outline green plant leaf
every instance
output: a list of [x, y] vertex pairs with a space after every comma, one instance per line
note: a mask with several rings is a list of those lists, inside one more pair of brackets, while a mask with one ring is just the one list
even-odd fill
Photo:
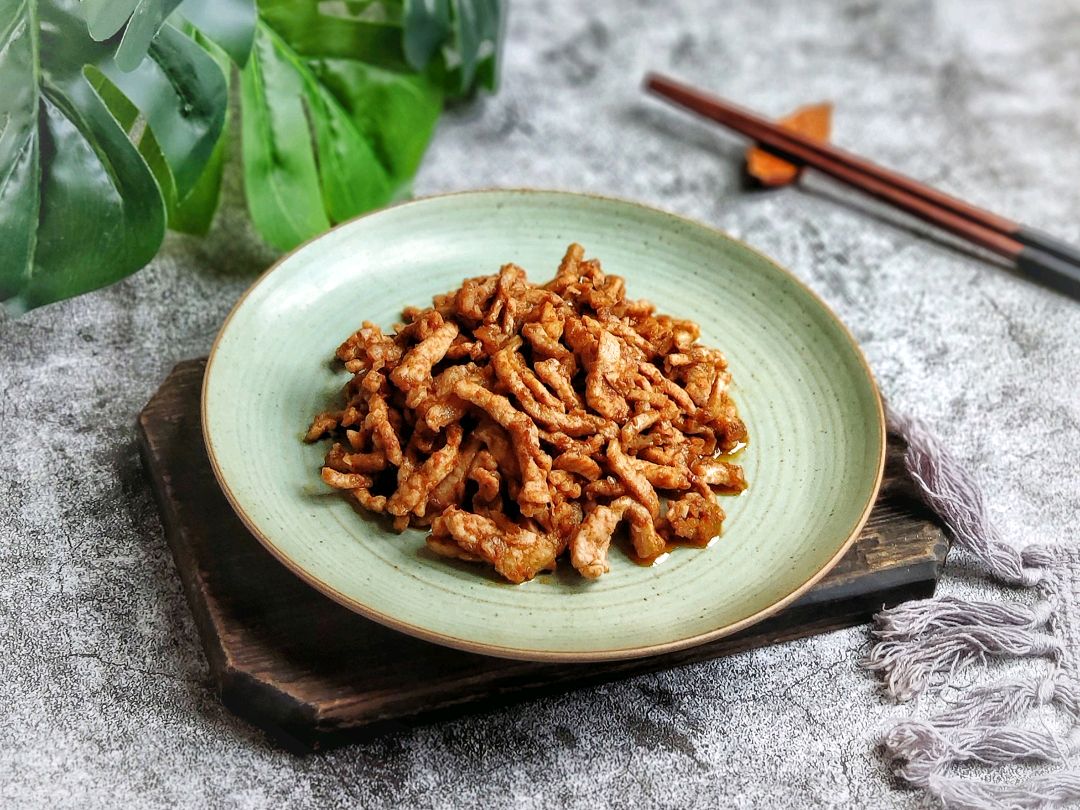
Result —
[[319, 0], [317, 11], [320, 15], [362, 22], [401, 27], [403, 13], [402, 0]]
[[123, 71], [134, 70], [143, 60], [154, 38], [176, 8], [184, 18], [225, 51], [236, 64], [242, 67], [245, 63], [252, 44], [256, 17], [255, 0], [81, 0], [91, 38], [100, 41], [110, 39], [123, 29], [124, 33], [116, 53], [116, 64]]
[[[222, 176], [228, 149], [228, 112], [219, 138], [198, 180], [183, 198], [179, 198], [173, 176], [152, 129], [147, 126], [138, 142], [138, 149], [151, 170], [162, 192], [166, 207], [168, 228], [189, 234], [204, 235], [208, 232], [218, 205]], [[227, 81], [231, 71], [229, 59], [225, 52], [197, 31], [192, 31], [192, 38], [202, 46], [218, 65]], [[111, 109], [115, 106], [107, 99]], [[125, 119], [117, 115], [122, 124]]]
[[404, 0], [404, 51], [410, 65], [417, 71], [426, 70], [441, 81], [448, 95], [468, 95], [477, 84], [493, 91], [497, 80], [496, 69], [503, 25], [500, 0]]
[[88, 30], [92, 38], [97, 41], [103, 41], [109, 39], [121, 30], [139, 4], [140, 0], [82, 0], [82, 8]]
[[169, 16], [183, 0], [83, 0], [88, 28], [93, 39], [101, 41], [111, 38], [123, 27], [124, 32], [115, 55], [115, 64], [122, 71], [134, 71], [143, 61], [151, 44]]
[[41, 140], [38, 129], [38, 115], [41, 107], [37, 23], [31, 6], [5, 1], [0, 11], [0, 76], [5, 77], [6, 89], [0, 96], [0, 300], [12, 299], [28, 283], [36, 245], [36, 228], [39, 209], [41, 172], [40, 161]]
[[[359, 59], [368, 64], [400, 72], [412, 72], [404, 56], [400, 14], [365, 15], [347, 13], [351, 6], [339, 0], [326, 0], [298, 2], [291, 0], [258, 0], [259, 18], [280, 36], [297, 55], [307, 58], [326, 58]], [[393, 7], [390, 3], [382, 2], [380, 7]]]
[[184, 0], [179, 9], [180, 14], [204, 35], [209, 40], [222, 49], [235, 64], [242, 68], [246, 63], [253, 43], [256, 18], [255, 0]]
[[201, 47], [170, 25], [164, 25], [147, 50], [151, 56], [130, 72], [121, 71], [114, 58], [118, 37], [100, 42], [90, 37], [79, 0], [0, 0], [0, 73], [5, 89], [0, 95], [0, 296], [13, 310], [22, 310], [101, 287], [132, 273], [151, 259], [163, 238], [167, 210], [157, 181], [132, 139], [142, 131], [142, 142], [160, 144], [162, 184], [181, 200], [195, 188], [220, 139], [227, 105], [227, 84], [221, 69]]
[[112, 49], [89, 39], [77, 0], [51, 0], [47, 3], [7, 0], [0, 6], [0, 72], [4, 76], [5, 92], [0, 93], [0, 120], [6, 121], [0, 140], [0, 298], [16, 312], [91, 290], [118, 280], [147, 263], [159, 247], [165, 228], [164, 206], [153, 177], [124, 132], [86, 78], [82, 66], [98, 61]]
[[[150, 128], [136, 125], [140, 118], [139, 110], [106, 78], [99, 71], [93, 70], [88, 75], [93, 86], [121, 127], [127, 131], [157, 182], [165, 204], [168, 228], [182, 232], [202, 235], [207, 232], [217, 206], [225, 153], [227, 133], [225, 128], [198, 182], [181, 202], [178, 198], [172, 173]], [[229, 60], [221, 54], [226, 66]], [[215, 48], [211, 43], [205, 42], [209, 48]]]
[[[401, 29], [381, 23], [360, 22], [354, 17], [330, 17], [317, 23], [326, 36], [326, 53], [319, 53], [307, 32], [314, 23], [306, 4], [295, 4], [296, 14], [290, 14], [283, 3], [270, 2], [272, 17], [257, 26], [254, 48], [241, 76], [242, 126], [245, 190], [252, 219], [266, 240], [277, 249], [288, 249], [340, 221], [389, 202], [411, 179], [431, 135], [441, 107], [441, 93], [426, 77], [367, 63], [365, 51], [359, 50], [346, 57], [340, 55], [351, 36], [370, 43], [371, 27], [385, 28], [378, 52], [385, 56], [393, 43], [401, 56]], [[300, 53], [282, 31], [297, 34], [305, 50]]]
[[222, 179], [229, 148], [229, 132], [227, 126], [212, 153], [203, 174], [191, 191], [183, 200], [178, 201], [174, 195], [166, 198], [168, 228], [182, 232], [197, 235], [204, 235], [208, 232], [219, 204]]
[[202, 175], [186, 197], [179, 201], [169, 171], [153, 133], [147, 129], [140, 140], [138, 147], [140, 153], [158, 182], [165, 202], [167, 217], [167, 227], [171, 230], [197, 235], [204, 235], [208, 232], [218, 205], [225, 158], [227, 152], [228, 134], [227, 129], [213, 151]]
[[185, 197], [198, 180], [221, 134], [228, 103], [228, 85], [223, 69], [205, 49], [170, 24], [165, 24], [148, 50], [150, 57], [129, 72], [121, 71], [113, 60], [105, 59], [98, 62], [99, 69], [143, 114], [157, 141], [172, 173], [179, 198]]
[[323, 209], [318, 173], [302, 96], [304, 89], [302, 80], [264, 25], [257, 26], [253, 48], [241, 77], [243, 173], [248, 209], [254, 223], [269, 244], [281, 250], [287, 249], [328, 228], [330, 223]]
[[417, 71], [424, 71], [429, 64], [452, 34], [452, 13], [450, 0], [404, 0], [404, 46], [406, 57], [410, 65]]
[[424, 76], [397, 73], [356, 61], [336, 59], [312, 60], [311, 69], [318, 80], [347, 115], [352, 124], [370, 147], [388, 179], [391, 193], [396, 195], [399, 190], [410, 182], [418, 167], [432, 135], [441, 109], [442, 97], [437, 87]]

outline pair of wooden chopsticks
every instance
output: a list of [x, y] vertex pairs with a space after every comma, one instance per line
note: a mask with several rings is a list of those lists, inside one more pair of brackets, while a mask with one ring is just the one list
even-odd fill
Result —
[[1080, 250], [1054, 237], [975, 206], [825, 142], [786, 129], [762, 116], [663, 76], [649, 73], [644, 83], [648, 90], [748, 137], [767, 150], [792, 163], [813, 168], [977, 245], [1007, 258], [1022, 272], [1034, 280], [1080, 299]]

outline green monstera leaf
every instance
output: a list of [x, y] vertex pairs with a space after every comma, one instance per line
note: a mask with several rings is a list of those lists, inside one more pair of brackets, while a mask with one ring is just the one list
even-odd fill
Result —
[[444, 98], [467, 94], [478, 84], [493, 88], [501, 23], [499, 0], [335, 0], [316, 3], [287, 0], [259, 0], [255, 42], [241, 82], [244, 179], [249, 211], [258, 230], [272, 246], [286, 250], [341, 221], [384, 204], [405, 194], [432, 135]]
[[116, 65], [123, 71], [133, 71], [143, 60], [151, 43], [167, 18], [183, 0], [82, 0], [88, 29], [92, 37], [98, 41], [108, 40], [124, 28], [124, 32], [115, 55]]
[[231, 61], [241, 68], [245, 65], [253, 44], [256, 16], [255, 0], [184, 0], [177, 12], [192, 25], [207, 39], [223, 51]]
[[[193, 187], [183, 186], [185, 193], [181, 194], [174, 174], [151, 127], [139, 129], [135, 126], [141, 113], [119, 89], [109, 81], [95, 80], [94, 85], [114, 116], [123, 128], [138, 137], [133, 139], [157, 182], [165, 203], [168, 229], [191, 234], [204, 235], [208, 231], [218, 204], [228, 141], [227, 133], [229, 117], [227, 112], [219, 137]], [[217, 63], [226, 79], [230, 74], [230, 59], [222, 50], [196, 30], [187, 25], [188, 33]]]
[[409, 63], [415, 70], [426, 70], [434, 62], [435, 72], [442, 75], [445, 89], [449, 95], [466, 95], [476, 83], [490, 90], [495, 90], [498, 51], [502, 30], [501, 3], [497, 0], [404, 0], [404, 23], [405, 27], [404, 50]]
[[251, 217], [264, 238], [277, 249], [288, 249], [343, 220], [386, 203], [405, 192], [431, 136], [442, 105], [442, 92], [428, 76], [411, 71], [405, 59], [400, 15], [393, 15], [394, 4], [380, 4], [392, 13], [370, 14], [370, 4], [341, 4], [337, 14], [323, 13], [320, 4], [262, 0], [253, 50], [241, 77], [241, 108], [245, 190]]
[[15, 312], [86, 292], [119, 280], [147, 263], [159, 247], [165, 227], [204, 234], [216, 210], [228, 140], [228, 81], [240, 67], [240, 135], [246, 197], [254, 223], [270, 244], [285, 250], [339, 222], [404, 195], [427, 147], [444, 99], [468, 94], [477, 86], [493, 87], [502, 19], [498, 0], [41, 0], [0, 0], [0, 301]]
[[108, 40], [124, 29], [115, 56], [117, 66], [124, 71], [134, 70], [143, 60], [153, 40], [172, 13], [178, 9], [179, 14], [219, 47], [240, 67], [245, 63], [253, 41], [255, 17], [255, 0], [81, 0], [89, 32], [96, 41]]
[[[179, 2], [159, 2], [147, 0], [82, 0], [89, 32], [96, 41], [119, 36], [121, 44], [116, 53], [116, 67], [127, 72], [153, 70], [153, 66], [141, 61], [146, 52], [152, 50], [150, 32], [167, 41], [175, 39], [175, 27], [195, 41], [217, 64], [227, 84], [231, 73], [231, 62], [243, 67], [251, 50], [256, 17], [255, 0], [183, 0]], [[138, 149], [157, 181], [165, 202], [168, 229], [201, 235], [207, 232], [217, 208], [227, 149], [227, 114], [216, 142], [200, 142], [198, 149], [187, 153], [190, 166], [176, 166], [173, 130], [168, 124], [148, 127], [137, 138]], [[140, 113], [122, 93], [114, 92], [111, 83], [95, 83], [96, 88], [125, 130], [132, 128]], [[136, 94], [141, 83], [138, 77], [128, 79], [114, 70], [109, 78], [118, 86], [133, 84]], [[165, 25], [164, 14], [176, 8], [169, 19], [174, 25]], [[215, 91], [214, 105], [221, 106], [221, 91]], [[202, 69], [210, 69], [204, 59]]]
[[16, 312], [92, 290], [121, 279], [150, 261], [161, 242], [165, 226], [165, 206], [154, 176], [104, 99], [101, 87], [122, 93], [140, 112], [142, 122], [157, 136], [165, 164], [183, 195], [197, 184], [221, 134], [227, 98], [224, 76], [211, 58], [191, 40], [167, 24], [149, 46], [149, 56], [132, 73], [119, 70], [113, 57], [116, 41], [97, 42], [89, 37], [79, 0], [0, 0], [0, 170], [0, 299]]

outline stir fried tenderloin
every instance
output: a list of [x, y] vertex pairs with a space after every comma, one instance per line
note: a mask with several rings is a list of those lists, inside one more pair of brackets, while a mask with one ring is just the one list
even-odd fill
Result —
[[728, 392], [731, 379], [723, 352], [698, 344], [698, 325], [657, 313], [649, 302], [626, 298], [623, 278], [604, 273], [597, 259], [585, 260], [582, 246], [571, 244], [553, 280], [532, 285], [521, 268], [507, 263], [498, 274], [467, 279], [457, 291], [436, 297], [428, 309], [409, 307], [390, 336], [368, 321], [339, 347], [335, 356], [353, 376], [343, 389], [344, 408], [316, 415], [306, 436], [308, 442], [331, 437], [321, 477], [328, 486], [345, 491], [364, 509], [388, 515], [399, 532], [410, 526], [430, 527], [429, 547], [439, 555], [490, 564], [504, 578], [517, 584], [553, 567], [564, 552], [583, 577], [596, 578], [608, 571], [608, 551], [619, 524], [626, 524], [634, 556], [650, 560], [675, 541], [703, 545], [720, 533], [725, 516], [715, 493], [736, 493], [747, 487], [741, 468], [722, 457], [747, 441], [746, 429]]

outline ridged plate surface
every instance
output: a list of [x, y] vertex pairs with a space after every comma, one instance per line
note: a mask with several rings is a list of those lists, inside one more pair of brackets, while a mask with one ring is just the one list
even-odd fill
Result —
[[[834, 315], [789, 273], [743, 244], [702, 225], [629, 202], [557, 192], [490, 191], [455, 194], [411, 202], [344, 224], [285, 257], [249, 290], [227, 320], [212, 351], [203, 394], [204, 432], [218, 481], [249, 528], [289, 568], [331, 597], [376, 620], [433, 641], [490, 654], [533, 659], [594, 660], [645, 655], [691, 645], [748, 626], [794, 599], [835, 564], [866, 519], [880, 483], [884, 445], [883, 419], [876, 387], [858, 347]], [[706, 343], [726, 351], [734, 378], [734, 396], [752, 438], [741, 458], [751, 487], [740, 496], [721, 498], [728, 515], [724, 536], [705, 550], [679, 549], [660, 565], [641, 567], [613, 548], [610, 573], [595, 582], [584, 581], [568, 566], [520, 586], [503, 583], [476, 566], [446, 561], [427, 552], [419, 529], [398, 536], [377, 519], [361, 516], [317, 479], [324, 445], [306, 446], [300, 439], [312, 415], [328, 406], [347, 377], [327, 363], [337, 345], [366, 318], [389, 328], [406, 304], [424, 305], [468, 276], [490, 273], [509, 260], [520, 265], [537, 281], [551, 277], [568, 242], [579, 241], [607, 270], [626, 277], [629, 296], [650, 298], [662, 312], [698, 321]]]

